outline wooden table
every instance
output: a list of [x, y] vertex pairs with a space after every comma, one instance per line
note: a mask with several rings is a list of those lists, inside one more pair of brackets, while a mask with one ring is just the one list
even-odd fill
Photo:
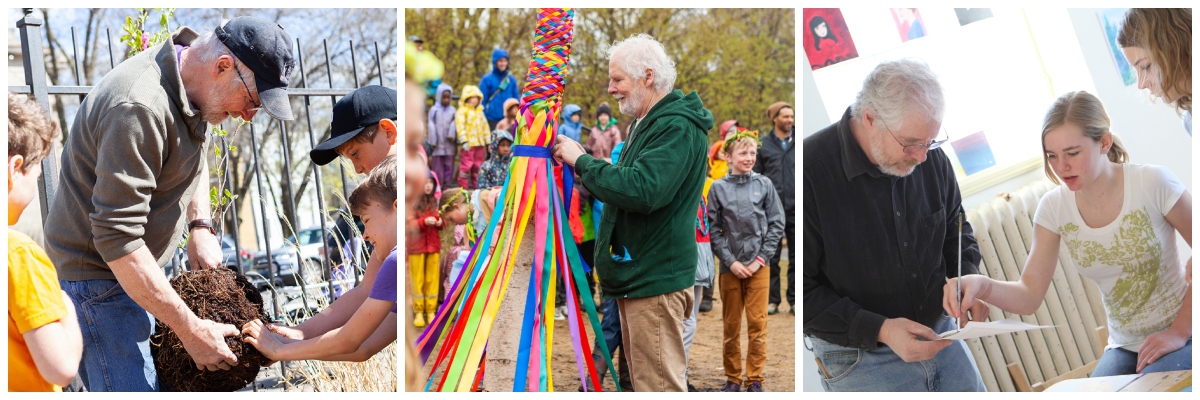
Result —
[[1191, 391], [1191, 385], [1192, 370], [1176, 371], [1152, 373], [1141, 375], [1125, 375], [1067, 380], [1056, 384], [1047, 389], [1046, 392], [1168, 392]]

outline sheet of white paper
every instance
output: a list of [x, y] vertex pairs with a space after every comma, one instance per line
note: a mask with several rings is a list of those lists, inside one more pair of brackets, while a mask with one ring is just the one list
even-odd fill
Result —
[[988, 322], [969, 322], [963, 329], [945, 332], [940, 335], [943, 339], [962, 340], [987, 336], [1038, 329], [1053, 328], [1053, 326], [1041, 326], [1029, 324], [1021, 321], [1016, 317], [1012, 317], [1004, 320]]

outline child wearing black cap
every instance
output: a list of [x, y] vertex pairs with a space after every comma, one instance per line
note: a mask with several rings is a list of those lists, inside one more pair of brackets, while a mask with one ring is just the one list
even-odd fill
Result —
[[311, 159], [318, 165], [326, 165], [340, 155], [351, 161], [357, 174], [366, 174], [375, 168], [387, 156], [397, 154], [397, 92], [392, 89], [376, 85], [370, 85], [354, 90], [334, 104], [330, 138], [321, 143], [310, 152]]

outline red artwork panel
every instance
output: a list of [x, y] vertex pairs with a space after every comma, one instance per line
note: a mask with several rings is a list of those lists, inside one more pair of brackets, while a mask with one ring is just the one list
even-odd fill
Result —
[[839, 9], [834, 8], [822, 9], [815, 9], [805, 8], [803, 12], [804, 33], [803, 38], [803, 45], [812, 69], [815, 70], [858, 57], [858, 53], [844, 19]]

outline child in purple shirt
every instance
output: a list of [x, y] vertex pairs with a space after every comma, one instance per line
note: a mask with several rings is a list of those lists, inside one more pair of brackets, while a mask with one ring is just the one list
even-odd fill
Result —
[[382, 264], [375, 281], [369, 293], [368, 298], [373, 299], [387, 301], [394, 304], [389, 312], [396, 313], [397, 309], [396, 305], [398, 293], [397, 288], [397, 277], [396, 273], [397, 265], [397, 248], [393, 247], [389, 254]]
[[[333, 361], [364, 360], [395, 340], [395, 330], [387, 341], [368, 340], [389, 315], [396, 312], [397, 288], [396, 262], [397, 230], [397, 161], [394, 155], [384, 159], [353, 192], [348, 200], [352, 212], [362, 220], [364, 225], [363, 238], [379, 249], [392, 249], [382, 265], [367, 298], [350, 319], [342, 326], [310, 339], [298, 340], [287, 338], [270, 330], [259, 320], [250, 321], [241, 329], [247, 336], [244, 341], [253, 345], [271, 360], [302, 360], [309, 359]], [[362, 346], [369, 347], [369, 351], [359, 351]]]

